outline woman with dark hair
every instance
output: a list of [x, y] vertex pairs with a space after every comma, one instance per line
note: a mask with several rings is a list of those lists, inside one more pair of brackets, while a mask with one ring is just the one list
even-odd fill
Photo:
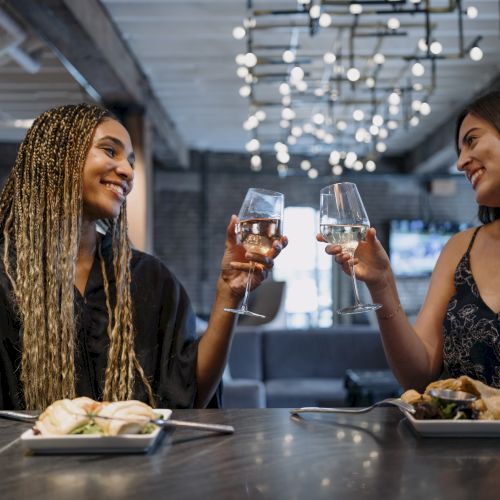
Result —
[[[223, 311], [224, 307], [237, 307], [243, 295], [251, 259], [257, 263], [253, 286], [257, 286], [265, 277], [275, 257], [286, 243], [286, 237], [278, 241], [267, 256], [248, 255], [235, 239], [236, 216], [231, 216], [213, 311], [206, 331], [199, 341], [195, 335], [195, 317], [183, 287], [163, 264], [153, 256], [131, 249], [127, 234], [126, 198], [133, 186], [134, 155], [128, 131], [108, 112], [98, 106], [83, 104], [57, 107], [40, 115], [28, 131], [0, 199], [0, 409], [42, 409], [58, 399], [88, 396], [94, 399], [114, 401], [134, 398], [165, 408], [205, 407], [215, 393], [226, 361], [235, 317]], [[106, 234], [99, 234], [100, 224], [107, 228]]]
[[[479, 208], [479, 218], [483, 225], [477, 228], [468, 229], [452, 237], [444, 248], [434, 269], [425, 301], [414, 325], [411, 325], [401, 306], [389, 259], [377, 238], [375, 228], [369, 230], [365, 241], [359, 244], [355, 256], [357, 278], [366, 283], [374, 301], [383, 305], [376, 313], [387, 358], [394, 373], [404, 388], [423, 389], [430, 382], [441, 377], [455, 377], [466, 375], [495, 387], [500, 387], [500, 144], [500, 92], [496, 91], [481, 97], [465, 108], [458, 119], [456, 141], [459, 155], [457, 168], [464, 172], [474, 191]], [[342, 253], [340, 246], [327, 245], [326, 252], [334, 256], [337, 263], [349, 274], [349, 255]]]

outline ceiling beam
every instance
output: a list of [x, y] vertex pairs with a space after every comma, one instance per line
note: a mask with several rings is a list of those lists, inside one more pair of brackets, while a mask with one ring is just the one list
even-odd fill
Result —
[[189, 149], [180, 135], [175, 125], [154, 94], [148, 81], [135, 58], [126, 45], [102, 4], [97, 0], [2, 0], [0, 4], [23, 20], [49, 45], [72, 75], [92, 97], [105, 105], [125, 105], [143, 109], [153, 125], [160, 141], [168, 145], [180, 165], [189, 166]]

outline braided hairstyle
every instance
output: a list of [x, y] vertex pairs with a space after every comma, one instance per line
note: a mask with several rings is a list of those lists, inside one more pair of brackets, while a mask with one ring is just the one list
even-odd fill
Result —
[[[3, 264], [12, 288], [13, 298], [22, 327], [21, 381], [27, 409], [41, 409], [58, 399], [75, 397], [75, 362], [74, 358], [76, 322], [74, 307], [74, 286], [82, 216], [82, 181], [83, 169], [96, 127], [104, 120], [114, 118], [112, 114], [100, 107], [88, 104], [60, 106], [46, 111], [34, 121], [20, 147], [14, 167], [0, 196], [0, 235], [3, 239]], [[108, 315], [109, 348], [103, 395], [104, 400], [130, 399], [133, 395], [135, 374], [138, 373], [147, 392], [150, 404], [154, 404], [152, 389], [135, 355], [130, 285], [131, 277], [130, 268], [131, 250], [127, 234], [126, 207], [124, 202], [118, 219], [107, 221], [112, 235], [113, 267], [116, 285], [116, 304], [111, 304], [109, 285], [99, 243], [98, 247], [105, 290]]]

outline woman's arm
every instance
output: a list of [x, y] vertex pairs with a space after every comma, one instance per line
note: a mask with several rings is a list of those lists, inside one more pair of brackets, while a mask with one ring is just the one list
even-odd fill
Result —
[[235, 230], [237, 217], [233, 215], [228, 227], [224, 254], [221, 265], [221, 274], [217, 282], [216, 295], [207, 329], [200, 340], [199, 344], [196, 370], [197, 382], [197, 396], [195, 404], [198, 407], [204, 407], [209, 402], [219, 383], [228, 357], [233, 331], [237, 317], [234, 313], [225, 312], [223, 308], [237, 308], [243, 297], [252, 260], [256, 264], [253, 272], [251, 290], [255, 289], [267, 276], [273, 265], [273, 260], [287, 244], [287, 238], [283, 237], [273, 243], [273, 248], [264, 256], [247, 253], [243, 247], [237, 244]]
[[[386, 253], [377, 238], [373, 227], [368, 233], [365, 241], [360, 243], [355, 255], [356, 271], [358, 279], [365, 281], [374, 302], [382, 304], [382, 308], [377, 311], [377, 317], [388, 362], [396, 377], [405, 389], [410, 388], [421, 389], [438, 376], [441, 370], [443, 355], [443, 346], [442, 329], [448, 303], [455, 291], [454, 284], [454, 271], [466, 248], [471, 236], [470, 230], [455, 236], [448, 243], [441, 253], [430, 281], [428, 293], [414, 326], [411, 325], [401, 306], [393, 273]], [[348, 274], [348, 255], [341, 253], [341, 247], [330, 245], [326, 249], [329, 254], [336, 255], [336, 260]]]

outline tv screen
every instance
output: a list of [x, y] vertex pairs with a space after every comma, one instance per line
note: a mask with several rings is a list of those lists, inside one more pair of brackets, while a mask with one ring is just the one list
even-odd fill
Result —
[[470, 226], [465, 223], [459, 223], [446, 221], [427, 223], [421, 220], [392, 220], [390, 224], [389, 237], [389, 251], [392, 268], [396, 276], [416, 277], [429, 276], [432, 272], [442, 249], [450, 237], [454, 234]]

